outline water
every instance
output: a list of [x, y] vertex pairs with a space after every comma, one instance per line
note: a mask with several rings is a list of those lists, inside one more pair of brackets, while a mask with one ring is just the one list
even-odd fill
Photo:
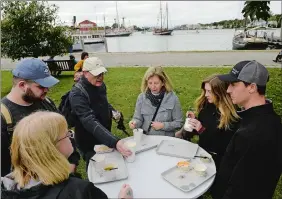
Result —
[[[232, 50], [232, 39], [234, 35], [235, 29], [214, 29], [212, 30], [199, 30], [199, 34], [194, 30], [174, 30], [172, 36], [161, 36], [153, 35], [152, 32], [146, 32], [144, 35], [140, 32], [134, 32], [131, 36], [127, 37], [117, 37], [107, 38], [108, 48], [108, 52], [145, 52], [186, 51], [199, 51], [226, 50]], [[85, 51], [90, 52], [105, 52], [105, 44], [93, 44], [91, 45], [85, 45]], [[279, 36], [280, 32], [275, 30], [275, 35]]]

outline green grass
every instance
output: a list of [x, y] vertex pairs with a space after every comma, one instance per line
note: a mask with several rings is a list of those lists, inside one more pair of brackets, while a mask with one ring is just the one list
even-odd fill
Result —
[[[125, 124], [127, 128], [127, 131], [131, 133], [127, 124], [132, 117], [134, 112], [135, 104], [137, 97], [140, 92], [140, 87], [142, 78], [147, 68], [142, 67], [134, 68], [127, 68], [123, 67], [121, 68], [109, 68], [105, 78], [109, 102], [118, 110], [122, 111], [125, 118]], [[193, 102], [200, 95], [200, 86], [202, 79], [212, 74], [219, 73], [217, 74], [229, 72], [230, 68], [203, 68], [205, 67], [197, 68], [170, 68], [165, 68], [172, 81], [175, 89], [174, 90], [179, 98], [182, 106], [183, 115], [188, 108], [193, 106]], [[273, 101], [275, 110], [282, 117], [282, 101], [281, 97], [282, 89], [282, 74], [280, 69], [269, 68], [270, 76], [270, 80], [267, 89], [267, 97]], [[60, 83], [50, 90], [49, 96], [54, 100], [57, 105], [60, 101], [60, 97], [72, 87], [73, 83], [73, 72], [64, 72], [60, 78]], [[11, 80], [12, 74], [8, 71], [4, 71], [2, 74], [1, 83], [2, 85], [1, 96], [5, 95], [10, 91], [11, 85]], [[282, 177], [280, 179], [273, 199], [282, 199]], [[119, 137], [126, 137], [123, 133], [115, 128], [116, 124], [113, 122], [112, 132]], [[86, 176], [85, 169], [85, 165], [82, 160], [79, 167], [79, 171], [85, 179]], [[205, 198], [209, 198], [208, 193]]]

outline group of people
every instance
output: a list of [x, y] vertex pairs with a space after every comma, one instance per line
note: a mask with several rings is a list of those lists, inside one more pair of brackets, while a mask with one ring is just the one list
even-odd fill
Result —
[[[108, 101], [104, 75], [107, 71], [100, 59], [96, 57], [91, 57], [87, 54], [81, 61], [81, 66], [77, 71], [81, 75], [75, 86], [71, 88], [68, 96], [72, 115], [75, 119], [75, 133], [68, 129], [69, 125], [52, 100], [46, 96], [50, 88], [60, 81], [51, 76], [47, 66], [41, 60], [33, 58], [21, 60], [13, 71], [13, 86], [9, 94], [1, 100], [1, 177], [1, 191], [3, 198], [30, 198], [34, 197], [49, 198], [107, 198], [106, 194], [89, 182], [78, 178], [76, 170], [81, 154], [87, 166], [91, 157], [95, 154], [94, 146], [101, 144], [114, 148], [126, 157], [132, 155], [121, 139], [111, 133], [112, 120], [118, 121], [122, 115]], [[187, 111], [186, 115], [193, 130], [189, 133], [183, 129], [183, 121], [180, 101], [174, 92], [170, 78], [161, 67], [151, 67], [146, 71], [141, 84], [141, 92], [137, 99], [134, 115], [128, 126], [132, 129], [141, 127], [147, 135], [158, 135], [171, 136], [189, 140], [195, 134], [199, 135], [199, 145], [212, 155], [217, 168], [215, 181], [210, 191], [214, 199], [272, 198], [277, 183], [281, 174], [282, 164], [282, 130], [281, 119], [274, 111], [272, 102], [265, 97], [266, 87], [269, 77], [267, 69], [257, 61], [241, 61], [233, 67], [229, 74], [223, 75], [213, 75], [203, 80], [201, 87], [202, 91], [195, 103], [196, 112]], [[133, 198], [133, 191], [129, 185], [124, 184], [118, 196], [120, 198]], [[5, 109], [11, 117], [5, 116]]]

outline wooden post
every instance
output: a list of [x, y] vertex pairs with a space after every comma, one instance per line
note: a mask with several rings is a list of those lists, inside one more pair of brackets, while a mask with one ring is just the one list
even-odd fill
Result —
[[107, 41], [106, 37], [104, 37], [104, 41], [105, 47], [106, 52], [108, 53], [108, 48]]

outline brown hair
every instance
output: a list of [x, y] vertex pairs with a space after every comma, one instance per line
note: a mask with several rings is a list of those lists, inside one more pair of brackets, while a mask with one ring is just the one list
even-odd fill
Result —
[[222, 81], [216, 76], [218, 75], [211, 75], [202, 81], [201, 87], [202, 91], [201, 95], [195, 100], [196, 112], [197, 114], [203, 109], [204, 105], [208, 102], [205, 96], [205, 83], [209, 83], [211, 87], [211, 91], [214, 99], [214, 103], [217, 108], [220, 112], [220, 121], [218, 127], [219, 128], [225, 128], [225, 129], [229, 128], [230, 124], [235, 121], [239, 119], [239, 117], [234, 106], [230, 97], [227, 93], [226, 91], [228, 87], [228, 83]]

